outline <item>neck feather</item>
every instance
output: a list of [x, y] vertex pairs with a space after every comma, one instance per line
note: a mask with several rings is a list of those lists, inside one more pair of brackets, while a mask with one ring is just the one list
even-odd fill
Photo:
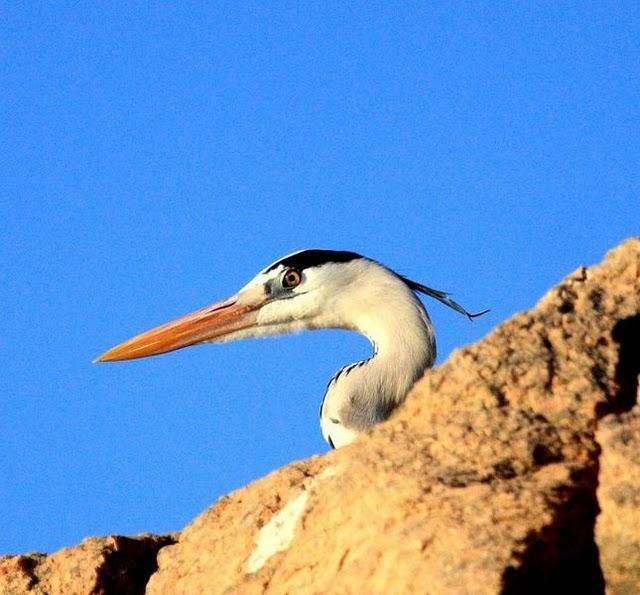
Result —
[[373, 390], [367, 391], [374, 398], [394, 408], [405, 399], [407, 393], [424, 371], [433, 365], [436, 355], [436, 349], [433, 328], [429, 318], [420, 301], [412, 294], [411, 301], [403, 302], [402, 306], [397, 303], [368, 323], [366, 334], [374, 347], [374, 354], [365, 364], [359, 367], [360, 380], [363, 386]]
[[403, 402], [409, 390], [426, 369], [433, 365], [436, 355], [433, 327], [423, 306], [413, 292], [398, 279], [398, 283], [387, 283], [382, 295], [367, 294], [358, 308], [351, 309], [358, 313], [352, 317], [349, 327], [368, 337], [374, 347], [374, 354], [367, 360], [346, 366], [335, 376], [328, 389], [322, 409], [323, 429], [337, 423], [352, 432], [360, 432], [387, 418], [398, 405]]

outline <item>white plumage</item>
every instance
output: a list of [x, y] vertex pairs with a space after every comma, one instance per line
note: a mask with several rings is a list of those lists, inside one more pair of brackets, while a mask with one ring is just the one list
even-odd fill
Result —
[[351, 330], [365, 335], [373, 345], [373, 354], [369, 359], [343, 367], [329, 383], [320, 411], [322, 434], [332, 447], [339, 447], [349, 443], [360, 433], [389, 417], [395, 408], [402, 403], [413, 384], [435, 360], [436, 350], [433, 326], [416, 292], [426, 293], [471, 318], [485, 313], [470, 314], [445, 294], [402, 277], [375, 261], [351, 252], [320, 250], [305, 250], [284, 257], [263, 270], [234, 296], [147, 332], [115, 347], [99, 357], [96, 361], [115, 361], [156, 355], [198, 343], [231, 341], [251, 337], [278, 335], [304, 330], [335, 328]]

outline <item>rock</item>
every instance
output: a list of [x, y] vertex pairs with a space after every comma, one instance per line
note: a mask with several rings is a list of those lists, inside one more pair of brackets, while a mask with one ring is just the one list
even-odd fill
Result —
[[125, 537], [117, 536], [85, 539], [79, 546], [63, 549], [51, 555], [33, 554], [0, 557], [0, 595], [20, 595], [27, 593], [34, 595], [135, 595], [143, 593], [149, 577], [157, 568], [157, 552], [161, 547], [175, 542], [175, 536], [142, 535], [137, 537]]
[[603, 571], [607, 584], [607, 593], [619, 595], [635, 595], [640, 593], [640, 406], [636, 406], [628, 413], [604, 419], [598, 429], [597, 438], [601, 448], [599, 483], [597, 495], [601, 511], [596, 527], [596, 536], [600, 551], [600, 558]]
[[[611, 252], [600, 265], [577, 270], [544, 296], [537, 306], [506, 321], [480, 342], [455, 352], [446, 364], [425, 374], [395, 416], [346, 448], [288, 466], [219, 500], [182, 532], [177, 543], [163, 547], [158, 554], [158, 568], [147, 584], [148, 595], [250, 593], [386, 593], [604, 593], [639, 593], [638, 464], [640, 448], [636, 404], [640, 366], [640, 239], [633, 238]], [[25, 593], [24, 570], [14, 571], [14, 593]], [[91, 576], [91, 558], [79, 572]]]

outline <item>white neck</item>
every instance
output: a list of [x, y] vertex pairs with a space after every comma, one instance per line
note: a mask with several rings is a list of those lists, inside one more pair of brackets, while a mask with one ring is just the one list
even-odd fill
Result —
[[403, 402], [409, 390], [426, 369], [433, 365], [436, 355], [433, 327], [423, 306], [413, 292], [402, 281], [393, 279], [383, 287], [379, 295], [364, 294], [358, 308], [354, 308], [352, 294], [350, 303], [352, 315], [347, 326], [367, 336], [374, 347], [374, 355], [367, 360], [346, 366], [334, 378], [329, 385], [321, 410], [321, 426], [326, 439], [338, 447], [351, 441], [356, 435], [388, 417], [397, 406]]

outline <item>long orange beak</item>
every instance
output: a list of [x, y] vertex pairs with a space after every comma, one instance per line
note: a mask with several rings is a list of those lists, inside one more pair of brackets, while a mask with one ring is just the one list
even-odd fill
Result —
[[259, 309], [265, 302], [264, 294], [259, 287], [254, 290], [239, 294], [229, 299], [201, 309], [136, 336], [110, 349], [95, 359], [94, 362], [108, 362], [137, 359], [157, 355], [215, 339], [233, 332], [247, 328], [256, 324]]

